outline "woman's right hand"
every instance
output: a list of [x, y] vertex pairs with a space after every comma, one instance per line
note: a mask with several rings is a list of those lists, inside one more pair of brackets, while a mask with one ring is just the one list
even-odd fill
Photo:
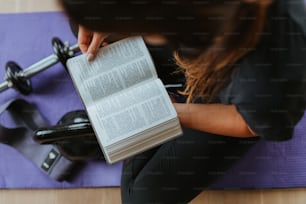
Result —
[[106, 46], [107, 44], [105, 41], [105, 40], [109, 35], [109, 34], [98, 32], [92, 31], [80, 25], [79, 24], [78, 37], [78, 44], [82, 53], [87, 55], [87, 60], [90, 61], [94, 60], [100, 47], [102, 46]]

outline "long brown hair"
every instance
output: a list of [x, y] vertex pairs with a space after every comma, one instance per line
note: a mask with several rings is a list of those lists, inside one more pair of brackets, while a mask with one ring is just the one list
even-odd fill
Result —
[[77, 0], [59, 0], [68, 15], [72, 20], [93, 30], [105, 32], [132, 34], [151, 32], [163, 34], [167, 39], [175, 45], [185, 45], [185, 50], [188, 48], [194, 48], [195, 52], [191, 55], [186, 53], [183, 49], [179, 49], [175, 52], [174, 56], [179, 66], [184, 71], [186, 78], [186, 85], [185, 89], [182, 93], [188, 96], [187, 102], [192, 102], [199, 97], [205, 102], [209, 103], [213, 101], [222, 87], [228, 82], [236, 63], [251, 50], [255, 48], [260, 38], [260, 34], [264, 28], [268, 6], [272, 0], [243, 0], [239, 1], [233, 0], [180, 0], [174, 1], [160, 0], [149, 1], [119, 0], [114, 1], [92, 0], [83, 1]]
[[204, 50], [195, 58], [191, 59], [185, 58], [177, 52], [175, 54], [176, 61], [185, 73], [187, 80], [185, 90], [181, 93], [188, 95], [187, 102], [191, 102], [198, 98], [199, 98], [208, 103], [213, 101], [222, 87], [228, 82], [236, 63], [244, 56], [255, 48], [260, 38], [260, 36], [264, 28], [266, 20], [267, 9], [270, 2], [264, 0], [262, 1], [250, 1], [240, 6], [231, 21], [233, 21], [224, 28], [225, 32], [214, 37], [213, 42], [208, 48]]

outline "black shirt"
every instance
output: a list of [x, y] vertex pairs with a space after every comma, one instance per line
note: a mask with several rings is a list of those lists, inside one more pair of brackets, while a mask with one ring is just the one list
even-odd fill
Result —
[[293, 134], [294, 128], [303, 115], [305, 107], [305, 92], [306, 50], [305, 28], [306, 18], [305, 3], [301, 0], [289, 1], [291, 0], [279, 0], [274, 3], [269, 12], [267, 29], [260, 35], [262, 36], [259, 44], [254, 51], [251, 52], [239, 62], [237, 68], [234, 70], [230, 84], [220, 93], [220, 102], [226, 104], [234, 104], [239, 112], [252, 130], [262, 137], [269, 140], [285, 140], [291, 138]]
[[[225, 104], [234, 104], [250, 128], [260, 136], [268, 140], [283, 140], [290, 139], [293, 134], [294, 128], [303, 115], [305, 107], [306, 79], [305, 75], [306, 71], [306, 13], [304, 0], [275, 0], [269, 11], [267, 27], [261, 35], [260, 42], [256, 49], [248, 54], [240, 60], [232, 75], [230, 83], [219, 94], [218, 102]], [[158, 75], [165, 84], [172, 83], [182, 83], [183, 80], [181, 75], [172, 72], [177, 68], [171, 56], [173, 52], [164, 46], [153, 46], [147, 45], [157, 68]], [[185, 98], [176, 98], [182, 102]]]

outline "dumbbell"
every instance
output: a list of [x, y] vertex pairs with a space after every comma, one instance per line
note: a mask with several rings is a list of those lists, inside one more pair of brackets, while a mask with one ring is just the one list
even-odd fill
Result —
[[7, 62], [5, 67], [6, 71], [5, 80], [0, 85], [0, 92], [1, 92], [10, 88], [14, 88], [21, 93], [26, 95], [32, 92], [32, 88], [30, 78], [45, 70], [59, 62], [61, 62], [66, 68], [66, 63], [68, 59], [74, 56], [79, 50], [77, 43], [69, 48], [69, 44], [63, 43], [59, 38], [55, 37], [51, 39], [54, 53], [47, 57], [28, 67], [23, 70], [16, 62], [12, 61]]
[[64, 156], [69, 159], [72, 160], [104, 159], [104, 157], [86, 112], [83, 110], [76, 110], [67, 113], [59, 120], [57, 124], [53, 126], [43, 127], [38, 128], [34, 133], [33, 139], [40, 144], [51, 144], [55, 145]]

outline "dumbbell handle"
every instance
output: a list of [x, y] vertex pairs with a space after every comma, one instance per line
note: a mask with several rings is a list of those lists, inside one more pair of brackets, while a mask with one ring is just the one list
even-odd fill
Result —
[[[60, 61], [57, 55], [55, 54], [53, 54], [39, 61], [25, 69], [22, 72], [18, 73], [19, 77], [28, 79], [37, 74], [47, 69]], [[79, 51], [79, 49], [78, 44], [72, 45], [74, 46], [69, 47], [69, 51], [72, 51], [73, 53], [72, 55], [77, 52]]]
[[13, 85], [10, 85], [10, 82], [6, 80], [7, 81], [2, 82], [0, 85], [0, 92], [1, 92], [11, 87]]

